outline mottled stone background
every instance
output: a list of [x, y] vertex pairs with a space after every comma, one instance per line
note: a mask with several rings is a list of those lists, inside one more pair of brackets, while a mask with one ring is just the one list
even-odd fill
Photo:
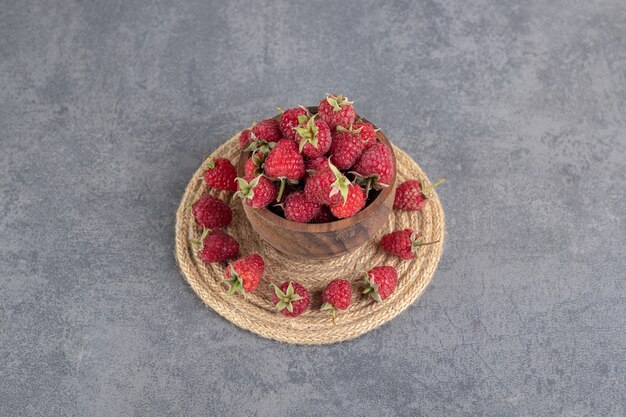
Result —
[[[296, 415], [548, 416], [626, 416], [626, 30], [625, 1], [504, 1], [336, 2], [78, 1], [3, 1], [0, 6], [0, 411], [1, 416], [273, 416]], [[174, 212], [188, 179], [206, 154], [250, 122], [273, 115], [275, 105], [314, 104], [327, 90], [353, 96], [357, 110], [384, 128], [389, 137], [413, 156], [432, 178], [449, 177], [439, 191], [447, 216], [447, 242], [434, 282], [414, 305], [394, 321], [354, 341], [328, 347], [296, 347], [265, 340], [233, 326], [204, 306], [182, 279], [173, 256]]]

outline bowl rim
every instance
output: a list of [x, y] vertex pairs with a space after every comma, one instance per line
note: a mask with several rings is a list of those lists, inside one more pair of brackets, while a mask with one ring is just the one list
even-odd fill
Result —
[[[387, 187], [383, 188], [376, 198], [366, 207], [354, 216], [325, 223], [300, 223], [289, 220], [274, 213], [265, 207], [257, 209], [250, 207], [242, 200], [240, 200], [246, 212], [253, 210], [258, 216], [282, 229], [286, 229], [299, 232], [320, 233], [334, 232], [346, 229], [359, 223], [377, 212], [378, 208], [383, 205], [390, 196], [395, 186], [397, 172], [395, 152], [390, 142], [382, 130], [377, 130], [376, 134], [378, 140], [388, 146], [391, 151], [394, 170], [391, 184]], [[247, 153], [241, 150], [237, 167], [237, 172], [238, 176], [243, 177], [245, 160], [247, 160]], [[376, 125], [365, 118], [357, 114], [356, 118], [373, 125], [374, 129], [378, 129]], [[315, 114], [318, 110], [318, 106], [307, 106], [310, 112]], [[276, 121], [280, 119], [280, 114], [273, 117]]]

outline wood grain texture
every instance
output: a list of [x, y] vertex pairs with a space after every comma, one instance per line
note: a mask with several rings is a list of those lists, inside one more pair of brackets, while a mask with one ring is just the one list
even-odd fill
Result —
[[[390, 142], [380, 129], [377, 133], [378, 140], [387, 145], [392, 151], [394, 174], [390, 186], [382, 190], [363, 210], [352, 217], [327, 223], [315, 224], [307, 224], [290, 221], [276, 214], [265, 208], [259, 209], [253, 209], [242, 201], [244, 211], [253, 228], [265, 241], [276, 249], [292, 257], [303, 259], [323, 259], [342, 255], [357, 249], [372, 239], [387, 221], [392, 210], [395, 192], [396, 172], [396, 157]], [[241, 152], [237, 168], [239, 177], [244, 177], [244, 165], [249, 155], [245, 152]], [[308, 107], [312, 114], [317, 112], [317, 107]], [[364, 117], [363, 121], [368, 122]]]

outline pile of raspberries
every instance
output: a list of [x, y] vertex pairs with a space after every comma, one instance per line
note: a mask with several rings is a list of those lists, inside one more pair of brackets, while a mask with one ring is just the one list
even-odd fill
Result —
[[[312, 114], [303, 106], [283, 111], [279, 120], [267, 119], [242, 132], [239, 138], [241, 146], [250, 155], [245, 164], [245, 178], [238, 178], [236, 169], [230, 160], [223, 158], [209, 161], [203, 177], [210, 189], [235, 192], [252, 208], [280, 208], [288, 220], [306, 223], [322, 223], [353, 216], [366, 206], [371, 189], [377, 190], [390, 186], [394, 171], [392, 152], [387, 145], [377, 140], [376, 131], [371, 124], [358, 120], [351, 102], [343, 95], [329, 95], [319, 103], [318, 114]], [[200, 238], [191, 242], [198, 247], [197, 256], [206, 263], [224, 262], [237, 258], [240, 244], [222, 229], [232, 222], [232, 210], [225, 202], [211, 195], [203, 195], [191, 207]], [[264, 274], [265, 262], [259, 254], [253, 253], [232, 262], [226, 267], [224, 281], [229, 287], [229, 294], [253, 292], [258, 288]], [[308, 289], [294, 281], [286, 281], [279, 285], [270, 284], [273, 290], [272, 301], [278, 311], [289, 317], [298, 316], [308, 308], [310, 299]], [[381, 303], [395, 291], [398, 281], [397, 272], [393, 266], [380, 265], [368, 270], [360, 284], [362, 294]], [[414, 259], [421, 246], [438, 242], [424, 242], [417, 232], [407, 228], [390, 233], [382, 237], [380, 244], [382, 250], [401, 259]], [[410, 179], [397, 186], [393, 209], [419, 212], [428, 203], [433, 188], [445, 179], [424, 187], [419, 180]], [[328, 283], [321, 295], [321, 310], [331, 312], [334, 321], [337, 311], [347, 309], [352, 301], [352, 286], [346, 279], [336, 279]]]
[[392, 150], [386, 145], [377, 140], [377, 132], [372, 125], [357, 118], [353, 103], [341, 95], [330, 95], [320, 101], [317, 114], [312, 114], [303, 106], [281, 111], [280, 119], [267, 119], [242, 132], [239, 138], [241, 147], [249, 153], [243, 178], [237, 178], [238, 194], [252, 208], [268, 207], [291, 221], [305, 223], [323, 223], [353, 216], [364, 208], [374, 197], [369, 191], [389, 187], [394, 174]]

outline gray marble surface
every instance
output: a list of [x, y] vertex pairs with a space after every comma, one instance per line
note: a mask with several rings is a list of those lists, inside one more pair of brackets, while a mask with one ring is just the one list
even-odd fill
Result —
[[[623, 1], [503, 1], [343, 2], [67, 1], [2, 1], [0, 12], [0, 416], [279, 416], [292, 415], [551, 416], [626, 416], [626, 198], [626, 7]], [[313, 104], [328, 90], [353, 96], [357, 110], [385, 129], [389, 137], [414, 157], [432, 178], [449, 177], [439, 191], [447, 217], [447, 242], [432, 285], [412, 307], [390, 323], [354, 341], [327, 347], [295, 347], [264, 340], [230, 324], [203, 305], [182, 279], [173, 256], [174, 213], [186, 183], [205, 155], [251, 121], [272, 115], [275, 105]]]

